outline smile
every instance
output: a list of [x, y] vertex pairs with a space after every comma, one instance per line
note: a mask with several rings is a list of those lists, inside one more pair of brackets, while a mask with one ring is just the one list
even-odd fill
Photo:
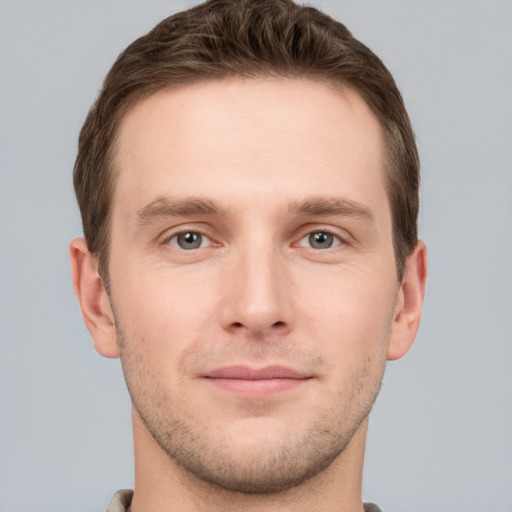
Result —
[[217, 369], [207, 373], [204, 377], [207, 381], [217, 388], [242, 397], [251, 398], [263, 398], [295, 389], [309, 381], [312, 377], [292, 369], [280, 366], [271, 366], [259, 369], [253, 369], [243, 366], [230, 366]]

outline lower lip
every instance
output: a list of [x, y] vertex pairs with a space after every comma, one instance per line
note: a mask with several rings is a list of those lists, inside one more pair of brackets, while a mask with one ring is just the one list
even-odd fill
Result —
[[269, 378], [271, 379], [245, 379], [223, 378], [208, 378], [207, 380], [216, 387], [233, 394], [245, 397], [262, 398], [293, 390], [301, 386], [310, 379]]

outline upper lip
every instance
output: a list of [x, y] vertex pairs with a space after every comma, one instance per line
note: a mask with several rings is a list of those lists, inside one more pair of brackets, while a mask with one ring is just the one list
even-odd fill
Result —
[[249, 380], [283, 379], [306, 379], [311, 376], [301, 372], [290, 368], [278, 365], [267, 366], [262, 368], [253, 368], [241, 365], [239, 366], [229, 366], [223, 367], [207, 372], [204, 376], [207, 378], [230, 379]]

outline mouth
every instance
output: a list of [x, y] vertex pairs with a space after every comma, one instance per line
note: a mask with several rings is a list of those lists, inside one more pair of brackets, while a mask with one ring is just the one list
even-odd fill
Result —
[[279, 366], [269, 366], [257, 369], [244, 366], [227, 366], [210, 371], [202, 377], [210, 384], [222, 391], [230, 393], [241, 397], [252, 398], [263, 398], [290, 391], [299, 388], [313, 378], [312, 376], [287, 367]]

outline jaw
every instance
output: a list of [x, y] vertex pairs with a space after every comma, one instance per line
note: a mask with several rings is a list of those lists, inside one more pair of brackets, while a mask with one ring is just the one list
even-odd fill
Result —
[[[299, 484], [285, 489], [262, 492], [255, 489], [250, 493], [226, 488], [198, 477], [176, 463], [151, 435], [136, 409], [132, 407], [135, 456], [135, 492], [131, 511], [150, 510], [157, 512], [165, 512], [169, 503], [174, 503], [176, 508], [185, 512], [203, 510], [206, 502], [210, 512], [225, 512], [232, 511], [261, 512], [278, 510], [282, 512], [330, 512], [339, 508], [339, 503], [344, 503], [347, 510], [362, 510], [361, 493], [362, 472], [368, 423], [368, 417], [363, 420], [342, 452], [322, 471]], [[322, 500], [317, 499], [321, 494]]]

